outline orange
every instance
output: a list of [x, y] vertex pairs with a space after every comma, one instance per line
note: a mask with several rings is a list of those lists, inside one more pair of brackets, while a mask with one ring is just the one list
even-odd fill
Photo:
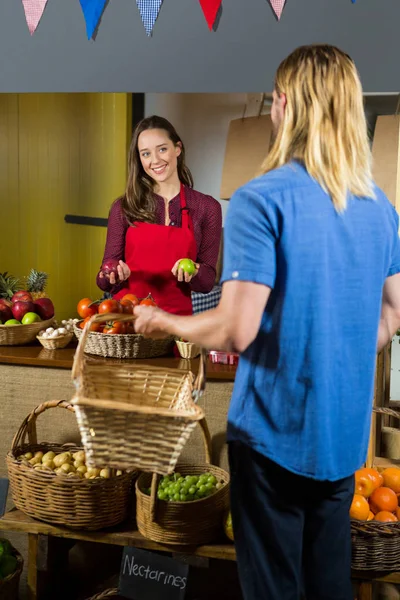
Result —
[[350, 509], [350, 518], [360, 520], [367, 520], [370, 511], [368, 502], [365, 497], [355, 493]]
[[375, 515], [381, 511], [394, 512], [398, 506], [398, 500], [396, 495], [394, 491], [387, 487], [380, 487], [373, 491], [373, 492], [369, 499], [370, 507], [372, 511]]
[[355, 493], [363, 496], [367, 498], [371, 495], [375, 488], [374, 483], [372, 479], [366, 469], [360, 469], [355, 472]]
[[375, 516], [375, 521], [386, 522], [396, 522], [398, 521], [397, 517], [393, 515], [393, 513], [386, 511], [379, 511]]
[[384, 480], [382, 475], [380, 472], [373, 468], [364, 468], [363, 470], [372, 480], [374, 484], [374, 489], [375, 489], [383, 485], [384, 485]]
[[396, 494], [400, 494], [400, 468], [394, 467], [390, 467], [385, 469], [382, 473], [384, 483], [383, 485], [393, 490]]
[[375, 516], [373, 512], [371, 511], [370, 510], [367, 518], [367, 521], [373, 520]]
[[400, 520], [400, 507], [398, 507], [395, 512], [397, 519]]

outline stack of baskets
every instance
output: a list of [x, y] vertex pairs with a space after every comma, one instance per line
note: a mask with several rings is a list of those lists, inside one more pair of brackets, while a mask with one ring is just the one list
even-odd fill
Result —
[[33, 342], [40, 331], [54, 325], [54, 318], [48, 320], [30, 324], [28, 325], [16, 325], [12, 326], [0, 325], [0, 346], [5, 346], [24, 345]]
[[168, 336], [167, 338], [158, 340], [144, 337], [143, 335], [131, 333], [125, 334], [110, 334], [90, 331], [90, 326], [94, 323], [103, 323], [108, 321], [117, 320], [125, 322], [132, 321], [132, 315], [110, 314], [97, 314], [90, 320], [90, 324], [86, 324], [83, 330], [80, 327], [80, 322], [74, 324], [74, 332], [78, 340], [82, 341], [84, 351], [89, 354], [102, 356], [106, 358], [122, 358], [127, 359], [154, 358], [167, 354], [172, 350], [175, 340], [174, 336]]
[[[400, 521], [396, 522], [360, 521], [352, 519], [351, 524], [352, 550], [352, 569], [361, 571], [365, 570], [370, 571], [388, 571], [395, 572], [400, 570]], [[386, 408], [375, 407], [374, 412], [388, 415], [400, 420], [400, 413], [394, 410]]]
[[12, 546], [12, 553], [17, 560], [17, 567], [14, 572], [3, 579], [0, 579], [0, 596], [1, 600], [18, 600], [18, 593], [20, 577], [23, 569], [23, 561], [22, 557], [18, 551]]
[[37, 417], [49, 409], [61, 408], [74, 412], [74, 407], [63, 401], [51, 401], [39, 405], [25, 419], [14, 438], [11, 449], [6, 458], [12, 496], [16, 507], [31, 517], [50, 523], [77, 529], [96, 530], [117, 525], [127, 518], [130, 508], [130, 502], [135, 472], [126, 472], [116, 477], [112, 471], [110, 478], [83, 479], [57, 475], [52, 471], [38, 470], [18, 459], [27, 452], [44, 452], [52, 451], [56, 453], [68, 451], [73, 452], [80, 451], [81, 447], [44, 442], [37, 443], [36, 423]]

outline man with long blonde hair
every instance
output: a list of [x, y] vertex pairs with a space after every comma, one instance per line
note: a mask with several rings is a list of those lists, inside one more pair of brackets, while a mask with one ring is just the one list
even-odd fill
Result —
[[231, 476], [231, 504], [239, 572], [245, 600], [298, 600], [304, 590], [307, 600], [352, 600], [350, 519], [349, 511], [354, 491], [354, 473], [366, 460], [371, 417], [376, 351], [385, 347], [400, 324], [400, 250], [397, 214], [381, 190], [372, 182], [371, 159], [361, 85], [354, 62], [344, 52], [326, 44], [298, 48], [280, 64], [276, 76], [271, 116], [274, 128], [274, 142], [263, 167], [263, 174], [235, 192], [226, 218], [222, 299], [218, 307], [195, 317], [175, 317], [153, 308], [137, 307], [136, 330], [147, 335], [174, 334], [209, 348], [235, 350], [241, 353], [228, 419], [228, 435]]

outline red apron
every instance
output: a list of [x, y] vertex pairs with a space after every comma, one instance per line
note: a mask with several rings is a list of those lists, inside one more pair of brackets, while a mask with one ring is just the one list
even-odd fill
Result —
[[188, 315], [192, 314], [191, 290], [189, 284], [177, 280], [170, 271], [178, 259], [189, 258], [196, 262], [197, 254], [196, 242], [193, 232], [193, 224], [187, 207], [184, 187], [181, 183], [180, 196], [180, 202], [182, 218], [181, 227], [136, 222], [128, 228], [126, 235], [125, 250], [125, 261], [132, 272], [126, 286], [113, 297], [120, 300], [126, 293], [134, 293], [138, 298], [143, 298], [151, 294], [159, 307], [170, 313], [182, 315]]

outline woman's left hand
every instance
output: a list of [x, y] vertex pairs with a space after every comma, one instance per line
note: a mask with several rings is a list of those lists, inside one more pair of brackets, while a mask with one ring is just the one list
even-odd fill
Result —
[[192, 280], [192, 278], [196, 276], [199, 270], [201, 264], [195, 263], [196, 271], [195, 273], [191, 275], [185, 272], [184, 272], [182, 268], [179, 268], [179, 263], [180, 263], [182, 259], [179, 259], [174, 265], [171, 271], [176, 278], [177, 278], [179, 282], [183, 282], [184, 280], [187, 284], [188, 283]]
[[165, 339], [168, 335], [162, 329], [162, 316], [166, 313], [157, 307], [151, 306], [139, 306], [134, 307], [134, 317], [135, 315], [134, 325], [135, 333], [141, 334], [147, 337], [155, 339]]

